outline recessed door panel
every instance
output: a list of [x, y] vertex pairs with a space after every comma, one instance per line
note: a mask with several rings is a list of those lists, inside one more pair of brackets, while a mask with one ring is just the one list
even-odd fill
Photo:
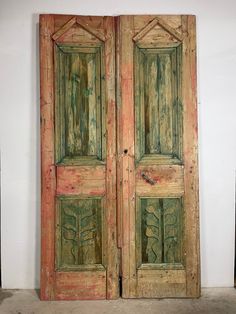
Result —
[[56, 142], [57, 162], [68, 164], [92, 159], [101, 160], [105, 158], [105, 149], [104, 126], [105, 117], [104, 108], [104, 94], [102, 97], [102, 92], [104, 85], [104, 65], [102, 61], [104, 57], [103, 43], [97, 44], [97, 47], [86, 47], [86, 44], [77, 46], [74, 43], [73, 46], [65, 44], [55, 44], [56, 94], [56, 118], [57, 122], [56, 135]]
[[141, 268], [143, 264], [155, 264], [156, 267], [162, 268], [167, 266], [172, 267], [183, 267], [183, 249], [182, 245], [183, 241], [182, 223], [183, 219], [182, 206], [182, 200], [178, 198], [139, 198], [137, 205], [137, 215], [138, 219], [137, 224], [137, 254], [140, 258], [136, 265]]
[[135, 83], [136, 130], [136, 160], [151, 158], [160, 158], [163, 156], [171, 158], [174, 162], [182, 159], [182, 116], [181, 93], [181, 59], [182, 47], [180, 43], [177, 47], [165, 48], [140, 48], [138, 44], [135, 47], [135, 56], [134, 60], [135, 68], [135, 73], [134, 77]]
[[56, 240], [57, 244], [56, 253], [56, 264], [58, 270], [89, 270], [101, 268], [101, 269], [105, 269], [105, 253], [103, 256], [104, 246], [103, 232], [104, 226], [103, 227], [104, 221], [102, 203], [102, 199], [100, 198], [63, 197], [58, 197], [57, 204], [57, 236]]

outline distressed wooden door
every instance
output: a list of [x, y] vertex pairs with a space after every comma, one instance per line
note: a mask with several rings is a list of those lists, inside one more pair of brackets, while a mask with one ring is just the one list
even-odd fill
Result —
[[45, 300], [54, 299], [95, 299], [118, 298], [118, 270], [116, 232], [116, 130], [115, 107], [115, 56], [114, 17], [97, 17], [50, 15], [40, 15], [41, 86], [41, 140], [42, 162], [42, 211], [41, 298]]
[[118, 100], [118, 125], [119, 147], [118, 152], [119, 204], [120, 208], [119, 213], [120, 230], [119, 244], [122, 249], [122, 294], [124, 298], [147, 297], [198, 297], [200, 292], [199, 263], [198, 197], [197, 133], [196, 73], [195, 16], [120, 16], [117, 23], [118, 51], [119, 79], [118, 85], [120, 92]]
[[151, 297], [198, 297], [200, 292], [199, 265], [197, 140], [196, 72], [195, 53], [195, 18], [191, 16], [150, 16], [93, 17], [58, 15], [40, 15], [41, 111], [42, 193], [42, 219], [41, 298], [45, 300], [54, 299], [110, 299], [119, 297], [118, 277], [122, 285], [122, 296], [126, 298]]

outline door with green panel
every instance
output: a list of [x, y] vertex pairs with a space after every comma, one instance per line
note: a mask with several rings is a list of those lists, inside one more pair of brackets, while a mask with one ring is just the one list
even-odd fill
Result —
[[197, 129], [196, 90], [196, 75], [195, 16], [148, 16], [122, 16], [118, 18], [118, 40], [120, 49], [118, 58], [119, 70], [118, 84], [120, 91], [118, 102], [118, 121], [119, 145], [118, 149], [120, 176], [119, 198], [122, 210], [120, 221], [123, 233], [121, 238], [122, 254], [122, 294], [125, 298], [148, 297], [198, 297], [200, 292], [199, 260], [198, 207]]
[[110, 17], [96, 17], [57, 15], [41, 15], [40, 20], [41, 34], [41, 91], [42, 177], [42, 239], [41, 298], [46, 300], [53, 299], [91, 299], [118, 298], [118, 266], [116, 236], [116, 156], [115, 83], [115, 31], [114, 18]]
[[121, 292], [123, 298], [158, 297], [198, 297], [200, 292], [199, 265], [197, 140], [195, 17], [191, 16], [156, 16], [152, 15], [111, 17], [60, 15], [40, 15], [41, 131], [42, 207], [41, 223], [42, 227], [41, 246], [41, 300], [109, 299], [118, 298]]

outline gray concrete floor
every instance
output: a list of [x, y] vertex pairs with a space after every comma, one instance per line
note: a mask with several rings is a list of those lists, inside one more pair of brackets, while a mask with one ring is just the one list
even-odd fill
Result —
[[221, 314], [236, 313], [236, 290], [232, 288], [213, 288], [209, 289], [202, 289], [202, 297], [199, 299], [166, 299], [162, 300], [156, 299], [140, 299], [133, 300], [121, 299], [113, 301], [56, 301], [47, 302], [39, 300], [37, 292], [33, 290], [0, 290], [0, 314], [6, 314], [69, 314], [75, 313], [84, 314], [133, 314], [150, 314], [154, 313], [161, 314], [170, 314], [174, 313], [183, 314], [203, 314], [207, 313]]

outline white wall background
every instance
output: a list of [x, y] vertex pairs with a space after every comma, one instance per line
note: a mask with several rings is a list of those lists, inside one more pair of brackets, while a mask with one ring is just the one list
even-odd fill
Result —
[[39, 287], [40, 243], [40, 174], [39, 131], [39, 92], [38, 13], [65, 13], [87, 15], [152, 14], [195, 14], [197, 18], [198, 50], [198, 91], [199, 113], [200, 181], [201, 231], [201, 252], [202, 286], [233, 286], [234, 242], [234, 233], [236, 142], [236, 44], [235, 36], [236, 28], [236, 0], [178, 0], [127, 0], [123, 1], [97, 0], [62, 0], [58, 1], [26, 0], [0, 0], [0, 134], [1, 152], [2, 220], [1, 224], [2, 242], [2, 283], [4, 288], [30, 288]]

